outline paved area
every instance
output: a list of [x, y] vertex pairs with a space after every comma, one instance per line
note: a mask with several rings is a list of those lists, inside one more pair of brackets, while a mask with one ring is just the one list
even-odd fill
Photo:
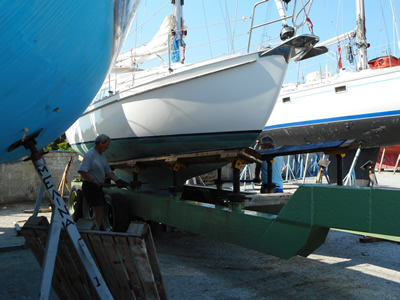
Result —
[[[331, 230], [325, 243], [313, 254], [308, 257], [295, 257], [288, 260], [283, 260], [254, 251], [195, 235], [181, 232], [157, 233], [154, 237], [160, 265], [169, 299], [399, 299], [400, 291], [400, 245], [392, 242], [359, 243], [360, 236], [339, 231]], [[32, 203], [20, 203], [16, 205], [3, 205], [0, 210], [0, 299], [36, 299], [40, 288], [41, 270], [29, 249], [20, 249], [24, 242], [23, 237], [17, 235], [15, 224], [23, 225], [24, 221], [31, 215], [23, 212], [34, 207]], [[379, 185], [389, 187], [400, 187], [400, 174], [385, 173], [377, 174]], [[53, 292], [51, 299], [57, 299]], [[43, 215], [50, 217], [49, 213]]]

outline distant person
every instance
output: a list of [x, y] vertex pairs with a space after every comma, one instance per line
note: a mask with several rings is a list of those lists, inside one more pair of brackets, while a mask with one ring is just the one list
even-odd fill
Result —
[[[283, 184], [282, 173], [286, 169], [282, 156], [277, 156], [279, 157], [274, 157], [272, 165], [272, 182], [275, 186], [273, 193], [283, 193]], [[263, 161], [261, 167], [261, 181], [262, 185], [259, 193], [267, 193], [268, 173], [268, 163], [265, 161]], [[260, 140], [258, 142], [258, 150], [268, 149], [272, 149], [275, 147], [275, 143], [273, 139], [269, 136], [265, 136]], [[259, 176], [260, 171], [256, 172], [256, 176]]]
[[82, 163], [78, 171], [83, 179], [82, 190], [85, 198], [93, 210], [93, 218], [99, 230], [101, 227], [104, 215], [105, 199], [104, 193], [102, 188], [106, 177], [107, 176], [119, 185], [128, 185], [126, 182], [118, 178], [111, 169], [105, 156], [104, 152], [109, 148], [110, 142], [110, 138], [104, 134], [99, 134], [95, 140], [95, 146], [88, 151], [85, 155]]

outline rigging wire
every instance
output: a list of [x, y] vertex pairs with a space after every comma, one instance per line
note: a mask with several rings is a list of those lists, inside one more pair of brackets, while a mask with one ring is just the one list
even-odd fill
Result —
[[[230, 19], [230, 15], [228, 5], [227, 0], [225, 0], [225, 9], [227, 17], [228, 22], [229, 36], [232, 36], [232, 31]], [[235, 51], [234, 50], [234, 41], [232, 38], [230, 41], [231, 52]]]
[[382, 6], [382, 2], [380, 0], [379, 3], [381, 10], [382, 17], [381, 21], [383, 22], [383, 30], [386, 36], [386, 40], [387, 40], [389, 44], [389, 50], [388, 48], [389, 55], [391, 51], [390, 50], [390, 42], [389, 42], [390, 40], [388, 34], [388, 30], [385, 29], [389, 27], [386, 26], [386, 21], [384, 15], [384, 10]]
[[[136, 31], [141, 28], [150, 20], [156, 15], [162, 11], [170, 2], [170, 0], [166, 0], [168, 1], [158, 10], [149, 17], [144, 21], [136, 28], [135, 29], [134, 31]], [[134, 32], [132, 31], [130, 32], [129, 32], [128, 36], [129, 36]]]
[[[308, 14], [306, 10], [306, 6], [311, 2], [309, 0], [304, 6], [303, 1], [304, 0], [301, 0], [301, 1], [303, 8], [305, 16], [304, 20], [301, 25], [304, 25], [304, 22], [308, 23], [307, 24], [307, 26], [310, 32], [313, 34], [313, 25], [310, 18], [309, 18]], [[311, 6], [312, 4], [312, 0], [310, 5]]]
[[[234, 39], [236, 30], [236, 22], [235, 20], [233, 30], [233, 34], [232, 43], [233, 53], [235, 53], [234, 43]], [[238, 7], [238, 0], [236, 0], [235, 15], [235, 17], [233, 18], [237, 19]]]
[[[267, 7], [265, 15], [265, 22], [267, 22], [267, 20], [268, 20], [271, 13], [271, 4], [269, 3], [268, 2]], [[263, 38], [268, 36], [266, 32], [267, 32], [267, 26], [263, 26], [262, 32], [261, 35], [261, 39], [260, 44], [262, 44], [264, 40], [265, 39]]]
[[[230, 36], [229, 29], [227, 24], [229, 24], [229, 19], [227, 22], [226, 17], [224, 13], [224, 10], [221, 5], [221, 0], [219, 2], [219, 4], [221, 12], [222, 15], [224, 20], [225, 20], [224, 24], [225, 24], [226, 31], [226, 35], [229, 36]], [[227, 49], [231, 48], [230, 47], [230, 43], [227, 39]]]
[[[390, 1], [392, 10], [393, 18], [393, 25], [394, 29], [393, 35], [394, 37], [396, 31], [397, 37], [397, 41], [399, 49], [400, 49], [400, 38], [398, 26], [397, 21], [397, 15], [395, 6], [395, 2], [392, 0]], [[394, 54], [396, 54], [396, 47], [394, 47]], [[395, 38], [394, 39], [395, 41]]]
[[[195, 29], [199, 29], [205, 27], [209, 27], [218, 25], [222, 25], [226, 23], [228, 23], [228, 21], [223, 21], [225, 22], [220, 22], [207, 25], [196, 26], [192, 27], [188, 27], [188, 29], [192, 30]], [[243, 17], [241, 18], [239, 18], [229, 21], [230, 22], [243, 21]], [[251, 15], [250, 17], [244, 17], [247, 21], [247, 19], [251, 19]]]
[[[341, 6], [342, 8], [341, 1], [342, 0], [339, 0], [338, 7], [337, 15], [336, 20], [335, 35], [336, 36], [338, 36], [338, 27], [339, 22], [340, 10]], [[343, 28], [343, 23], [342, 26]]]
[[205, 9], [204, 0], [202, 0], [203, 12], [205, 22], [206, 26], [205, 24], [207, 35], [209, 47], [210, 55], [213, 56], [212, 51], [212, 49], [210, 39], [209, 29], [206, 13]]

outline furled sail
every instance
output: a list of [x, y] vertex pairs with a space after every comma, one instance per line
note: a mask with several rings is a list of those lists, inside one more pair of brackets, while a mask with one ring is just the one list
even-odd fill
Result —
[[168, 36], [171, 31], [175, 29], [175, 22], [173, 14], [171, 14], [166, 16], [160, 27], [160, 28], [151, 41], [144, 45], [138, 48], [131, 49], [131, 50], [120, 55], [117, 60], [113, 71], [118, 71], [114, 69], [132, 69], [133, 64], [140, 64], [147, 61], [151, 60], [168, 51]]

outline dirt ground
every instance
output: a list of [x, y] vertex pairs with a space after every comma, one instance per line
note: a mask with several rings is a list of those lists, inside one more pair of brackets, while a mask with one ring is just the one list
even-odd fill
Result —
[[[192, 234], [178, 232], [158, 233], [154, 236], [158, 257], [165, 285], [169, 299], [400, 299], [400, 244], [384, 241], [372, 243], [360, 243], [359, 236], [335, 230], [331, 230], [325, 243], [314, 253], [308, 257], [294, 257], [288, 260], [284, 260], [240, 247]], [[24, 210], [33, 208], [32, 203], [19, 203], [19, 204], [0, 207], [0, 299], [37, 299], [41, 280], [41, 270], [29, 249], [23, 249], [24, 239], [15, 231], [15, 223], [22, 225], [29, 216]], [[389, 177], [389, 174], [383, 174], [377, 178], [381, 185], [393, 185], [400, 181], [400, 175]], [[58, 299], [53, 292], [50, 299]]]

